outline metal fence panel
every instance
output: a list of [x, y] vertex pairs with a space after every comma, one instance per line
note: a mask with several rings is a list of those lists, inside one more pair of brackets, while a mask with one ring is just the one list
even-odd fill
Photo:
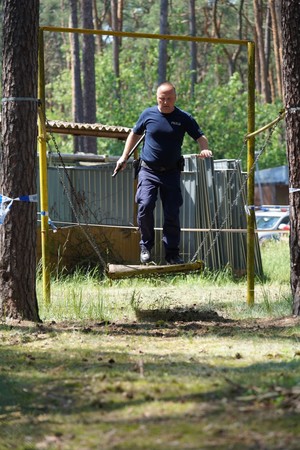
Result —
[[[207, 266], [214, 270], [218, 270], [228, 265], [236, 272], [246, 272], [246, 233], [226, 232], [215, 232], [220, 226], [227, 229], [246, 229], [245, 196], [245, 189], [241, 189], [244, 178], [239, 161], [233, 160], [224, 160], [200, 159], [192, 154], [185, 157], [185, 167], [182, 173], [182, 185], [183, 205], [180, 212], [182, 235], [180, 251], [185, 260], [198, 259], [204, 260]], [[49, 214], [52, 222], [94, 224], [121, 226], [131, 226], [136, 223], [135, 213], [133, 172], [132, 163], [128, 162], [127, 168], [112, 179], [115, 161], [97, 165], [83, 166], [69, 166], [65, 168], [48, 167], [49, 205]], [[156, 239], [153, 255], [158, 264], [164, 261], [162, 242], [163, 213], [160, 198], [155, 211], [155, 235]], [[255, 242], [256, 272], [262, 275], [262, 267], [258, 242]], [[204, 228], [208, 231], [199, 231]]]

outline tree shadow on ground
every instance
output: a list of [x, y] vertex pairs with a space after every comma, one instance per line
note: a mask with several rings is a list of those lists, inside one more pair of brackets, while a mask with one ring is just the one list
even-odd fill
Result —
[[295, 340], [300, 338], [300, 316], [290, 316], [274, 318], [232, 320], [223, 317], [213, 310], [190, 308], [175, 308], [169, 309], [136, 310], [136, 321], [120, 321], [112, 322], [103, 320], [99, 322], [92, 320], [51, 322], [37, 323], [22, 321], [11, 321], [0, 324], [0, 331], [13, 330], [22, 334], [35, 333], [40, 334], [73, 332], [75, 331], [83, 333], [121, 335], [176, 337], [186, 333], [195, 335], [236, 336], [247, 339], [249, 335], [259, 337], [267, 337], [273, 339]]
[[[200, 321], [173, 321], [115, 323], [88, 321], [35, 324], [22, 322], [0, 325], [0, 329], [7, 340], [1, 348], [0, 413], [2, 419], [1, 436], [32, 435], [35, 441], [59, 428], [59, 423], [71, 425], [74, 436], [76, 432], [73, 423], [79, 417], [87, 430], [94, 426], [103, 429], [137, 427], [144, 425], [151, 430], [158, 426], [177, 429], [182, 426], [185, 431], [187, 418], [192, 427], [187, 431], [192, 434], [199, 423], [212, 432], [214, 440], [220, 434], [231, 442], [240, 434], [231, 429], [233, 422], [238, 429], [246, 430], [241, 438], [243, 450], [258, 420], [270, 421], [259, 436], [263, 445], [253, 444], [250, 448], [263, 449], [267, 448], [282, 449], [275, 441], [266, 448], [264, 439], [270, 439], [272, 429], [289, 437], [290, 423], [296, 424], [293, 430], [297, 433], [300, 395], [295, 381], [300, 370], [300, 360], [296, 357], [290, 360], [256, 362], [245, 366], [233, 363], [234, 356], [212, 364], [207, 361], [205, 355], [195, 359], [175, 348], [174, 353], [162, 357], [160, 351], [141, 354], [136, 347], [128, 348], [126, 339], [120, 348], [120, 336], [139, 337], [156, 337], [155, 346], [159, 348], [169, 338], [197, 336], [237, 336], [247, 339], [255, 334], [258, 338], [295, 339], [299, 334], [299, 319], [292, 317], [263, 320], [231, 321], [214, 314], [208, 314], [206, 322], [203, 314]], [[81, 347], [85, 334], [96, 338], [99, 346]], [[116, 338], [116, 345], [110, 351], [103, 346], [106, 337]], [[66, 334], [66, 345], [57, 349], [55, 343], [61, 333]], [[176, 413], [169, 410], [161, 416], [161, 405], [176, 405]], [[50, 347], [35, 348], [34, 341], [49, 341]], [[67, 342], [72, 340], [77, 335], [79, 346], [69, 349]], [[147, 416], [139, 412], [148, 409], [153, 412]], [[134, 417], [126, 417], [127, 410], [133, 411]], [[284, 448], [298, 448], [289, 442]], [[216, 440], [216, 448], [222, 449], [221, 442]], [[190, 405], [187, 414], [184, 405]], [[287, 423], [281, 423], [283, 416]], [[141, 381], [143, 388], [138, 387]]]

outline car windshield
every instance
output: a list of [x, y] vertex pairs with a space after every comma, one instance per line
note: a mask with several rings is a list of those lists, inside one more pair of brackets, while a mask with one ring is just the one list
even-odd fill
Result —
[[272, 229], [280, 218], [280, 216], [257, 216], [256, 219], [257, 229]]

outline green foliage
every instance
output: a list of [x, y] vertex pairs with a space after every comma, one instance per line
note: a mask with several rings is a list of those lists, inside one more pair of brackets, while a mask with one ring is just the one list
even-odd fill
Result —
[[[244, 138], [247, 133], [247, 92], [237, 72], [228, 81], [225, 85], [215, 83], [215, 76], [218, 66], [212, 66], [207, 76], [202, 83], [196, 84], [194, 99], [190, 99], [189, 84], [189, 73], [179, 75], [175, 82], [178, 94], [178, 106], [194, 115], [208, 138], [216, 159], [229, 158], [241, 158], [245, 170], [247, 153], [244, 143]], [[97, 122], [105, 124], [132, 127], [143, 109], [155, 103], [155, 81], [157, 62], [157, 55], [155, 45], [152, 40], [146, 48], [150, 65], [148, 69], [143, 58], [142, 45], [129, 47], [121, 52], [121, 76], [119, 83], [121, 87], [119, 99], [117, 95], [117, 84], [112, 70], [111, 53], [107, 52], [103, 55], [97, 57], [96, 67], [97, 99]], [[49, 118], [60, 120], [71, 120], [71, 85], [70, 74], [67, 70], [60, 73], [58, 77], [46, 87], [49, 103], [51, 108], [48, 114]], [[280, 123], [277, 128], [259, 161], [260, 168], [282, 165], [286, 163], [283, 123]], [[256, 104], [256, 127], [260, 128], [275, 119], [278, 115], [280, 108], [280, 104], [266, 104], [258, 98]], [[99, 152], [114, 155], [121, 154], [122, 144], [107, 140], [99, 142]], [[183, 154], [197, 153], [197, 146], [188, 136], [184, 141]], [[58, 140], [62, 145], [62, 151], [72, 151], [72, 140], [65, 137]], [[269, 133], [265, 132], [256, 139], [256, 149], [260, 151]]]
[[[190, 43], [181, 41], [169, 41], [167, 76], [176, 86], [178, 95], [178, 106], [194, 115], [208, 138], [216, 159], [242, 159], [242, 168], [246, 170], [247, 149], [244, 140], [247, 130], [247, 47], [241, 47], [238, 59], [235, 64], [236, 72], [230, 77], [229, 54], [232, 58], [236, 46], [226, 46], [227, 56], [223, 45], [215, 45], [208, 43], [197, 43], [199, 80], [194, 89], [194, 96], [191, 95]], [[96, 68], [97, 122], [109, 125], [132, 127], [143, 109], [155, 103], [158, 60], [158, 40], [144, 39], [122, 38], [119, 61], [120, 65], [120, 79], [116, 79], [113, 68], [113, 56], [112, 41], [109, 37], [104, 43], [104, 51], [95, 55]], [[67, 35], [56, 33], [45, 33], [47, 118], [59, 120], [72, 120], [72, 90], [69, 60], [70, 49]], [[131, 31], [159, 33], [159, 1], [142, 2], [137, 0], [124, 4], [124, 31]], [[284, 123], [280, 122], [264, 150], [265, 143], [268, 138], [268, 131], [257, 136], [255, 150], [259, 152], [264, 149], [259, 161], [259, 169], [286, 164], [285, 137]], [[183, 35], [189, 33], [188, 10], [179, 0], [175, 0], [169, 6], [169, 30], [171, 34]], [[230, 38], [235, 37], [233, 31], [238, 15], [237, 10], [238, 6], [237, 2], [221, 2], [218, 6], [218, 14], [222, 15], [222, 37]], [[279, 99], [273, 104], [266, 104], [257, 94], [256, 103], [256, 130], [275, 120], [282, 106]], [[59, 24], [57, 18], [56, 0], [49, 2], [41, 2], [41, 24], [66, 25], [67, 7], [63, 10]], [[123, 143], [105, 139], [98, 139], [98, 153], [110, 155], [119, 155], [123, 148]], [[197, 26], [200, 31], [205, 23], [205, 14], [212, 14], [207, 2], [201, 1], [197, 6]], [[57, 141], [62, 152], [72, 152], [72, 137], [58, 137]], [[197, 153], [197, 145], [187, 136], [183, 146], [183, 154]]]
[[215, 159], [230, 158], [237, 158], [242, 147], [243, 141], [243, 137], [247, 128], [247, 94], [244, 89], [237, 73], [232, 77], [226, 85], [220, 85], [216, 86], [212, 84], [213, 78], [213, 73], [197, 87], [195, 105], [195, 114], [210, 142], [210, 148], [213, 148]]
[[[271, 138], [261, 156], [259, 159], [259, 169], [274, 167], [287, 164], [285, 127], [285, 123], [282, 119], [275, 128]], [[277, 118], [283, 106], [280, 100], [278, 100], [273, 104], [268, 104], [259, 99], [256, 101], [256, 129], [258, 129], [269, 123]], [[256, 151], [260, 151], [264, 148], [264, 144], [269, 135], [269, 129], [256, 137]]]

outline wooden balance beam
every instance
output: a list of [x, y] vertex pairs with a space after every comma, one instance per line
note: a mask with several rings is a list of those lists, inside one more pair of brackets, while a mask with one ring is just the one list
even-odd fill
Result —
[[191, 263], [171, 265], [126, 265], [108, 264], [107, 271], [106, 273], [109, 278], [114, 279], [118, 279], [134, 277], [146, 277], [150, 275], [161, 275], [177, 273], [185, 273], [189, 272], [202, 271], [204, 267], [204, 262], [202, 261], [191, 262]]

